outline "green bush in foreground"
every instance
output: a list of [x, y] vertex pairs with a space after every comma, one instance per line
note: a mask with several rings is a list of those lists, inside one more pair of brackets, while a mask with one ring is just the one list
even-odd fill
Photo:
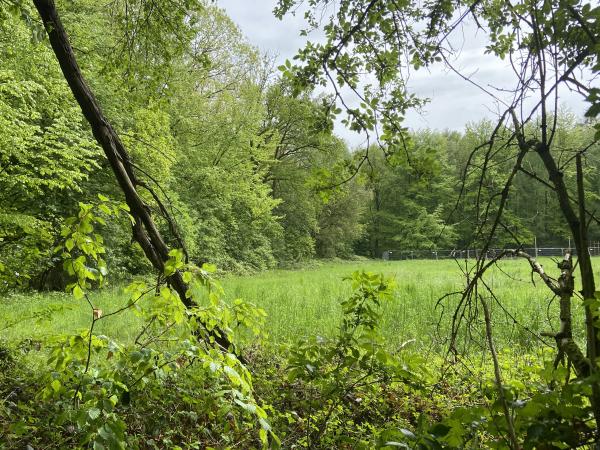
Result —
[[[50, 347], [50, 369], [33, 371], [25, 366], [26, 358], [16, 357], [15, 349], [1, 351], [0, 391], [2, 397], [0, 429], [5, 448], [51, 446], [57, 448], [299, 448], [422, 448], [509, 448], [506, 439], [506, 423], [490, 363], [485, 363], [474, 373], [459, 365], [449, 365], [440, 356], [426, 361], [407, 349], [392, 353], [385, 349], [379, 332], [384, 302], [389, 301], [393, 287], [390, 279], [359, 271], [351, 276], [352, 294], [340, 302], [344, 313], [338, 333], [332, 338], [315, 337], [278, 349], [278, 355], [262, 345], [246, 350], [246, 367], [232, 355], [192, 336], [194, 315], [179, 314], [179, 307], [170, 306], [168, 289], [133, 304], [153, 330], [132, 344], [118, 343], [105, 336], [74, 335], [42, 344]], [[568, 368], [548, 366], [522, 365], [504, 383], [504, 392], [522, 448], [572, 448], [592, 440], [591, 413], [587, 399], [591, 380], [568, 381]], [[239, 303], [232, 309], [222, 309], [220, 314], [237, 318], [228, 322], [257, 326], [251, 318], [253, 311]], [[504, 365], [513, 363], [511, 352], [501, 354]], [[205, 291], [218, 292], [218, 286], [211, 281]], [[89, 369], [85, 369], [90, 342], [92, 349]], [[442, 376], [432, 376], [440, 366], [445, 368]], [[209, 293], [204, 304], [217, 299]]]
[[[127, 303], [112, 311], [100, 311], [88, 294], [93, 285], [102, 285], [108, 270], [103, 260], [103, 239], [95, 230], [113, 216], [127, 212], [125, 207], [100, 196], [97, 205], [81, 204], [78, 216], [64, 222], [63, 243], [54, 250], [60, 254], [71, 282], [67, 287], [75, 299], [89, 306], [90, 327], [75, 334], [51, 337], [14, 349], [0, 348], [0, 435], [3, 448], [43, 447], [111, 449], [134, 448], [422, 448], [511, 448], [507, 436], [513, 432], [517, 445], [523, 448], [572, 448], [593, 442], [594, 432], [589, 398], [595, 377], [574, 378], [559, 359], [544, 366], [534, 362], [516, 367], [501, 385], [494, 377], [491, 362], [483, 360], [476, 372], [459, 364], [461, 356], [425, 358], [405, 347], [390, 352], [381, 333], [381, 324], [395, 288], [393, 280], [360, 270], [350, 277], [352, 292], [339, 302], [343, 313], [337, 334], [330, 337], [313, 336], [282, 348], [276, 356], [260, 345], [246, 351], [245, 364], [235, 354], [236, 336], [242, 327], [258, 338], [263, 336], [265, 312], [239, 300], [226, 304], [222, 287], [210, 277], [214, 267], [186, 265], [182, 251], [173, 250], [163, 272], [153, 284], [138, 280], [126, 287]], [[96, 332], [98, 323], [131, 310], [139, 317], [133, 339], [123, 340]], [[195, 306], [186, 309], [165, 280], [178, 270], [189, 286]], [[47, 357], [45, 369], [35, 367], [35, 358], [18, 356], [19, 351]], [[226, 334], [230, 349], [220, 346], [215, 335]], [[500, 355], [502, 365], [513, 364], [511, 351]]]
[[[42, 343], [49, 348], [48, 369], [33, 373], [14, 365], [10, 356], [5, 357], [8, 368], [3, 385], [9, 391], [12, 385], [22, 386], [4, 396], [3, 441], [12, 448], [47, 445], [80, 448], [108, 449], [184, 446], [202, 448], [239, 441], [241, 435], [265, 448], [274, 437], [266, 418], [266, 413], [254, 398], [250, 373], [230, 349], [222, 348], [215, 337], [216, 333], [226, 333], [229, 342], [235, 342], [234, 330], [240, 323], [252, 327], [262, 316], [262, 312], [238, 301], [231, 307], [222, 302], [222, 290], [210, 277], [211, 266], [199, 268], [183, 263], [183, 252], [173, 250], [163, 272], [153, 285], [135, 281], [126, 288], [129, 298], [127, 304], [112, 312], [103, 312], [92, 303], [87, 293], [93, 284], [102, 284], [107, 270], [102, 256], [105, 252], [102, 237], [94, 232], [96, 227], [126, 208], [101, 196], [97, 206], [81, 204], [78, 216], [67, 221], [63, 233], [64, 243], [56, 248], [62, 257], [66, 271], [73, 281], [67, 287], [76, 299], [89, 303], [90, 327], [80, 333], [52, 338]], [[133, 342], [124, 343], [94, 332], [97, 322], [117, 315], [132, 308], [143, 320]], [[198, 306], [186, 309], [169, 285], [165, 285], [166, 278], [178, 269], [190, 287], [189, 295]]]

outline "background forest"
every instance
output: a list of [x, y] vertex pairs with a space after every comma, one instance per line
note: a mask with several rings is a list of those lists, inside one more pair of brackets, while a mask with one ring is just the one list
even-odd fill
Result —
[[[145, 30], [138, 47], [114, 52], [123, 36], [132, 33], [118, 9], [107, 9], [96, 3], [82, 1], [67, 10], [64, 18], [87, 79], [130, 152], [134, 165], [158, 187], [177, 221], [193, 262], [212, 262], [222, 270], [239, 272], [291, 266], [316, 258], [381, 257], [384, 250], [449, 249], [477, 246], [474, 232], [478, 219], [473, 201], [479, 180], [476, 172], [461, 183], [470, 151], [483, 142], [493, 127], [491, 122], [472, 123], [463, 132], [422, 130], [411, 133], [411, 162], [400, 154], [388, 157], [373, 147], [369, 163], [357, 168], [359, 156], [334, 134], [327, 98], [305, 91], [296, 96], [271, 63], [247, 42], [221, 9], [213, 6], [201, 9], [188, 36]], [[76, 213], [77, 203], [95, 199], [98, 192], [116, 200], [121, 194], [69, 90], [50, 49], [31, 35], [30, 27], [3, 6], [0, 53], [2, 61], [0, 103], [0, 187], [0, 260], [8, 274], [19, 273], [19, 282], [39, 288], [60, 287], [61, 263], [52, 256], [64, 219]], [[511, 226], [529, 247], [536, 236], [540, 246], [566, 246], [569, 232], [556, 213], [558, 201], [540, 184], [532, 189], [516, 189], [508, 204]], [[109, 266], [123, 275], [146, 272], [141, 251], [132, 244], [127, 220], [112, 224], [107, 243]], [[559, 134], [553, 146], [585, 145], [593, 139], [593, 127], [565, 111], [558, 118]], [[510, 167], [501, 151], [494, 155], [494, 168], [485, 177], [483, 188], [491, 194]], [[600, 183], [598, 152], [590, 152], [587, 181], [591, 202], [597, 202]], [[531, 173], [539, 173], [542, 165], [531, 157], [526, 166]], [[528, 185], [527, 175], [519, 174], [516, 184]], [[193, 53], [180, 54], [182, 44], [192, 46]], [[507, 242], [500, 237], [494, 245], [502, 248]]]

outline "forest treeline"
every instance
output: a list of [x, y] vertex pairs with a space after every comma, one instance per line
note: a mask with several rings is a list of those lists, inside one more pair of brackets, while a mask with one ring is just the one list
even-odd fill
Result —
[[[473, 149], [487, 140], [495, 125], [486, 121], [470, 124], [462, 132], [421, 130], [411, 133], [406, 152], [388, 154], [373, 145], [366, 158], [335, 135], [329, 98], [309, 91], [299, 92], [278, 74], [273, 62], [248, 43], [223, 10], [212, 6], [198, 10], [187, 34], [165, 31], [158, 22], [134, 30], [121, 9], [110, 10], [90, 1], [78, 1], [78, 8], [66, 10], [63, 18], [87, 80], [130, 153], [134, 165], [152, 189], [142, 190], [147, 203], [159, 207], [152, 195], [158, 195], [175, 220], [191, 260], [199, 264], [210, 262], [229, 272], [292, 266], [316, 258], [380, 257], [384, 250], [460, 248], [478, 244], [480, 225], [491, 216], [502, 181], [511, 167], [509, 150], [501, 146], [488, 159], [482, 155], [471, 156]], [[8, 280], [35, 287], [58, 287], [63, 264], [53, 253], [65, 219], [78, 213], [80, 203], [94, 202], [99, 194], [118, 200], [123, 196], [67, 85], [52, 52], [29, 25], [0, 2], [0, 59], [3, 63], [0, 72], [0, 270]], [[543, 184], [529, 182], [532, 177], [544, 178], [540, 160], [528, 155], [509, 198], [497, 246], [518, 241], [530, 246], [535, 236], [541, 245], [565, 245], [569, 231], [557, 212], [557, 200]], [[107, 223], [106, 244], [110, 270], [127, 274], [149, 271], [139, 245], [132, 243], [130, 225], [126, 219]], [[557, 117], [558, 132], [552, 146], [569, 162], [569, 149], [584, 147], [593, 141], [594, 128], [567, 111]], [[600, 153], [594, 149], [587, 153], [586, 179], [590, 211], [600, 207]], [[574, 184], [575, 175], [566, 170], [565, 179]]]

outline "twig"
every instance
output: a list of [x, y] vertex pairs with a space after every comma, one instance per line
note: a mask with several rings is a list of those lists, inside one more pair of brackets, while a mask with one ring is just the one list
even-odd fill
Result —
[[518, 450], [521, 448], [517, 439], [512, 416], [509, 409], [503, 386], [500, 367], [492, 335], [492, 328], [491, 317], [486, 300], [480, 296], [480, 301], [483, 309], [486, 329], [486, 336], [493, 362], [495, 379], [500, 401], [502, 405], [507, 423], [511, 447], [514, 450]]

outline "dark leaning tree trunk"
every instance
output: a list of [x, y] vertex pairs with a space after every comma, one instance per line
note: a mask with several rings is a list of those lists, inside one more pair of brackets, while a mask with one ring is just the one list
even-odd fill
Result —
[[[117, 180], [125, 196], [126, 202], [135, 221], [133, 228], [134, 239], [138, 242], [155, 269], [163, 273], [169, 250], [151, 215], [149, 206], [140, 197], [136, 187], [141, 184], [136, 177], [128, 154], [118, 135], [104, 115], [98, 103], [83, 76], [77, 62], [67, 34], [63, 26], [55, 6], [54, 0], [33, 0], [47, 32], [51, 46], [60, 65], [63, 74], [86, 119], [90, 125], [94, 136], [102, 148], [109, 162]], [[188, 288], [180, 273], [176, 272], [167, 279], [177, 292], [183, 304], [189, 308], [195, 305], [193, 301], [187, 294]], [[210, 333], [217, 343], [226, 349], [232, 346], [223, 331], [217, 330]]]

